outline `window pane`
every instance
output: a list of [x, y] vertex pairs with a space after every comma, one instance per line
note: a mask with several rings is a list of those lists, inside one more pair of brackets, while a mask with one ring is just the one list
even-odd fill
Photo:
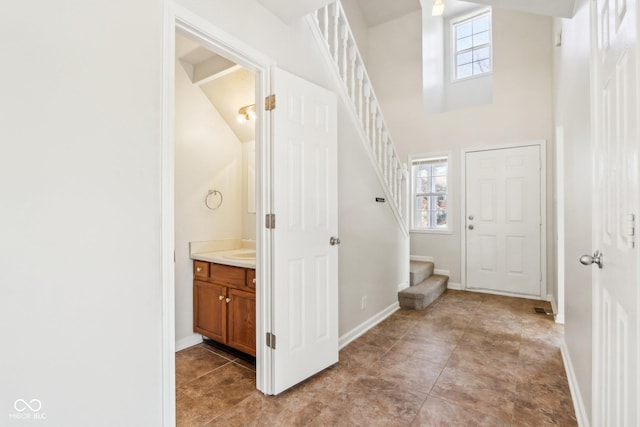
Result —
[[446, 210], [441, 209], [443, 210], [438, 210], [436, 213], [436, 218], [435, 223], [437, 227], [446, 227], [447, 223], [447, 215]]
[[488, 44], [490, 40], [489, 37], [489, 32], [487, 31], [482, 31], [484, 32], [477, 33], [473, 35], [473, 47], [478, 46], [486, 44]]
[[475, 75], [489, 72], [490, 70], [490, 63], [488, 59], [487, 60], [483, 60], [476, 62], [473, 63], [473, 74]]
[[445, 176], [438, 176], [433, 179], [433, 192], [436, 193], [446, 193], [447, 191], [447, 177]]
[[456, 44], [456, 51], [458, 52], [471, 48], [472, 46], [473, 36], [469, 36], [459, 39]]
[[447, 174], [447, 164], [445, 163], [442, 163], [434, 165], [433, 170], [433, 175], [436, 176], [446, 176]]
[[458, 24], [456, 27], [456, 39], [459, 39], [458, 40], [462, 38], [471, 36], [473, 31], [473, 22], [465, 22], [467, 23]]
[[457, 67], [457, 78], [460, 79], [468, 77], [472, 75], [473, 68], [472, 70], [472, 64], [466, 64]]
[[466, 53], [458, 54], [457, 57], [457, 64], [458, 66], [471, 63], [472, 61], [472, 52], [464, 52]]
[[482, 48], [473, 50], [473, 62], [477, 62], [481, 60], [488, 60], [489, 58], [490, 51], [488, 47], [487, 47]]
[[489, 16], [487, 15], [476, 19], [471, 22], [473, 27], [472, 32], [474, 33], [478, 33], [489, 30]]

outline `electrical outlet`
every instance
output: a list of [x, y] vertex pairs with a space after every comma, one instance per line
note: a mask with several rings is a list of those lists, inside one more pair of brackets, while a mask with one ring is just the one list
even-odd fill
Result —
[[365, 310], [367, 306], [367, 297], [365, 296], [362, 297], [361, 306], [361, 310]]

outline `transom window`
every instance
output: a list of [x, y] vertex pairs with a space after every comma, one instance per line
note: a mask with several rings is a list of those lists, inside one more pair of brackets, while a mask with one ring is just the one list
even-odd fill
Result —
[[448, 156], [439, 156], [437, 157], [416, 157], [411, 159], [412, 193], [412, 231], [449, 231], [448, 222], [448, 185], [449, 177]]
[[491, 72], [492, 65], [491, 54], [491, 18], [490, 9], [483, 13], [452, 22], [452, 26], [454, 62], [454, 80], [458, 80], [489, 73]]

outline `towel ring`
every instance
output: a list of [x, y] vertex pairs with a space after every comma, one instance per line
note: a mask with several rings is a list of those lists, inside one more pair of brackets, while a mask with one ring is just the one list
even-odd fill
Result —
[[[205, 198], [205, 204], [207, 208], [211, 210], [215, 210], [219, 208], [222, 204], [223, 200], [223, 195], [220, 191], [216, 190], [212, 190], [210, 189], [207, 194]], [[209, 202], [209, 200], [212, 195], [219, 195], [219, 201], [216, 206], [212, 207]]]

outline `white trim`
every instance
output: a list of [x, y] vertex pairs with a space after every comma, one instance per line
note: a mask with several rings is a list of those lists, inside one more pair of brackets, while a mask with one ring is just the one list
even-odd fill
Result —
[[[467, 147], [461, 149], [461, 195], [460, 212], [461, 252], [461, 284], [465, 290], [474, 291], [479, 291], [492, 294], [531, 298], [536, 299], [544, 299], [547, 293], [547, 178], [546, 140], [535, 140], [533, 141], [525, 141], [516, 143], [496, 144], [478, 147]], [[527, 147], [528, 146], [539, 146], [540, 150], [540, 159], [541, 165], [540, 172], [540, 213], [541, 217], [540, 244], [540, 256], [541, 282], [539, 295], [520, 294], [485, 290], [476, 290], [467, 288], [466, 245], [466, 153], [514, 148]]]
[[425, 256], [411, 255], [410, 257], [410, 261], [432, 262], [434, 262], [434, 258], [430, 256]]
[[[564, 131], [563, 126], [556, 126], [555, 139], [556, 152], [555, 159], [555, 169], [556, 189], [555, 193], [556, 213], [556, 253], [557, 273], [556, 282], [557, 303], [554, 309], [557, 323], [564, 323], [565, 272], [565, 194], [564, 171]], [[552, 306], [556, 301], [552, 300]]]
[[[449, 235], [453, 233], [453, 228], [451, 224], [451, 213], [453, 210], [452, 199], [453, 201], [452, 193], [453, 194], [451, 183], [452, 183], [452, 151], [442, 151], [438, 152], [417, 154], [410, 155], [408, 159], [408, 168], [409, 184], [407, 188], [409, 193], [407, 198], [409, 203], [407, 219], [409, 223], [409, 233], [434, 234], [444, 234]], [[446, 202], [447, 224], [446, 228], [434, 229], [415, 228], [413, 224], [414, 206], [415, 196], [414, 187], [415, 183], [413, 177], [413, 161], [417, 159], [446, 159], [447, 165], [447, 185]]]
[[566, 374], [568, 381], [577, 421], [579, 427], [590, 427], [589, 419], [580, 390], [567, 345], [564, 339], [563, 339], [560, 347]]
[[[449, 47], [448, 51], [450, 67], [449, 80], [451, 84], [455, 84], [461, 82], [477, 78], [489, 76], [493, 74], [493, 62], [494, 58], [493, 49], [493, 24], [492, 7], [483, 7], [465, 14], [453, 17], [448, 20], [449, 34]], [[489, 41], [487, 45], [489, 48], [490, 54], [489, 58], [490, 62], [490, 70], [481, 74], [477, 74], [462, 78], [457, 78], [457, 65], [456, 61], [457, 49], [457, 41], [455, 35], [455, 26], [475, 19], [486, 14], [489, 16]]]
[[[178, 31], [197, 41], [203, 46], [255, 72], [256, 78], [256, 100], [264, 99], [268, 92], [269, 72], [273, 62], [261, 53], [180, 5], [173, 0], [164, 0], [164, 16], [162, 40], [162, 97], [161, 162], [162, 202], [161, 206], [162, 228], [162, 382], [163, 427], [175, 427], [176, 417], [175, 394], [175, 300], [174, 231], [175, 227], [174, 204], [174, 163], [174, 130], [175, 32]], [[255, 262], [258, 284], [256, 288], [256, 361], [256, 384], [259, 391], [268, 392], [271, 386], [271, 353], [263, 350], [263, 339], [266, 329], [270, 327], [271, 308], [270, 280], [271, 276], [270, 257], [270, 235], [261, 227], [257, 227], [256, 243], [259, 255]], [[256, 176], [261, 176], [260, 185], [256, 186], [256, 219], [258, 223], [269, 207], [270, 172], [269, 151], [269, 126], [262, 107], [257, 109], [256, 128]], [[255, 104], [262, 106], [262, 101]]]
[[439, 275], [443, 275], [449, 277], [450, 277], [450, 273], [449, 270], [439, 269], [434, 269], [434, 274]]
[[185, 349], [203, 342], [203, 336], [199, 334], [195, 333], [194, 334], [176, 341], [175, 348], [175, 353]]
[[463, 287], [461, 283], [453, 282], [449, 281], [447, 285], [447, 289], [464, 291], [465, 290]]
[[343, 348], [361, 336], [369, 330], [387, 318], [401, 308], [400, 307], [397, 301], [389, 306], [346, 333], [339, 337], [339, 349]]
[[510, 292], [505, 292], [486, 289], [469, 289], [463, 288], [460, 290], [464, 290], [470, 292], [489, 294], [503, 296], [513, 297], [520, 298], [524, 298], [533, 300], [548, 301], [546, 297], [535, 295], [514, 293]]
[[174, 169], [175, 165], [174, 152], [174, 115], [175, 49], [175, 19], [172, 7], [173, 1], [165, 0], [163, 6], [162, 58], [161, 131], [161, 223], [162, 315], [161, 321], [162, 363], [162, 426], [167, 427], [176, 426], [175, 384], [175, 234]]

